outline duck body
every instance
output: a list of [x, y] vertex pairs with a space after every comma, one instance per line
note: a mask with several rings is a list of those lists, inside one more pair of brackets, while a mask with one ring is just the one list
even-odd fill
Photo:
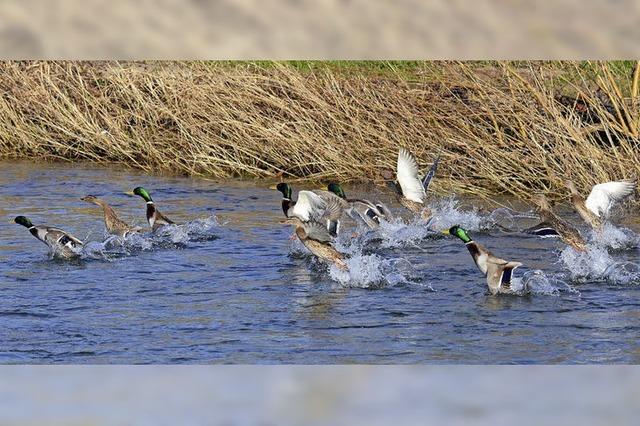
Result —
[[537, 197], [533, 200], [537, 204], [540, 217], [544, 223], [548, 223], [557, 233], [559, 238], [566, 244], [578, 251], [585, 252], [587, 249], [587, 245], [578, 230], [573, 227], [573, 226], [556, 215], [553, 212], [547, 200], [542, 194]]
[[159, 229], [167, 225], [176, 224], [174, 222], [162, 214], [157, 208], [154, 202], [149, 194], [143, 187], [138, 187], [133, 190], [133, 194], [141, 196], [145, 200], [146, 204], [146, 217], [149, 224], [153, 232], [155, 232]]
[[74, 258], [80, 255], [79, 251], [83, 246], [83, 242], [72, 235], [58, 228], [43, 226], [36, 226], [32, 224], [30, 220], [23, 216], [19, 216], [14, 219], [16, 223], [26, 227], [33, 236], [48, 246], [55, 257], [67, 258]]
[[339, 269], [346, 270], [347, 268], [343, 254], [337, 251], [332, 244], [333, 237], [329, 231], [321, 223], [313, 221], [304, 222], [296, 217], [290, 217], [284, 222], [295, 225], [295, 234], [302, 243], [313, 255], [322, 260], [336, 265]]
[[501, 294], [513, 294], [515, 293], [511, 286], [511, 282], [514, 270], [522, 265], [522, 263], [513, 261], [507, 261], [497, 257], [490, 252], [487, 248], [471, 239], [465, 230], [459, 226], [455, 226], [446, 231], [447, 234], [455, 235], [463, 241], [474, 262], [479, 270], [485, 275], [490, 293], [494, 295]]
[[399, 203], [409, 210], [419, 215], [426, 220], [431, 217], [431, 212], [425, 207], [426, 193], [431, 181], [435, 175], [439, 161], [439, 156], [434, 162], [424, 179], [420, 180], [418, 165], [414, 155], [404, 148], [400, 148], [397, 160], [396, 174], [397, 182], [391, 185], [398, 198]]
[[286, 183], [280, 183], [272, 188], [276, 189], [283, 194], [281, 206], [284, 214], [286, 218], [297, 218], [304, 222], [314, 221], [315, 222], [326, 223], [326, 228], [331, 234], [335, 236], [339, 233], [340, 219], [345, 210], [349, 205], [339, 197], [327, 191], [299, 191], [297, 201], [292, 201], [292, 189], [290, 184]]
[[119, 218], [113, 208], [107, 204], [107, 203], [93, 195], [88, 195], [80, 199], [83, 201], [97, 205], [103, 209], [105, 227], [108, 233], [119, 236], [123, 238], [133, 233], [139, 232], [141, 228], [131, 226]]

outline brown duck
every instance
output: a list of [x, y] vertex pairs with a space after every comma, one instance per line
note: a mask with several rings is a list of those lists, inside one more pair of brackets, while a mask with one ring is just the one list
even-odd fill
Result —
[[103, 211], [105, 227], [109, 233], [123, 238], [133, 233], [138, 232], [142, 229], [139, 227], [133, 227], [128, 224], [119, 218], [113, 208], [107, 204], [107, 203], [93, 195], [88, 195], [81, 198], [81, 200], [101, 207]]
[[549, 224], [557, 233], [559, 237], [565, 244], [569, 245], [575, 249], [582, 252], [586, 251], [586, 243], [578, 231], [570, 224], [559, 217], [552, 211], [547, 199], [544, 195], [538, 195], [531, 200], [537, 205], [540, 217], [544, 222]]

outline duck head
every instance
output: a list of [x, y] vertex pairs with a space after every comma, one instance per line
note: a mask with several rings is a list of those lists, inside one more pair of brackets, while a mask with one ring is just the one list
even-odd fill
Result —
[[270, 189], [275, 189], [282, 193], [284, 199], [291, 200], [292, 196], [292, 190], [291, 185], [287, 183], [282, 182], [274, 186], [271, 186]]
[[16, 223], [25, 227], [29, 228], [33, 227], [33, 225], [29, 219], [24, 216], [18, 216], [14, 219], [15, 223]]
[[330, 183], [327, 187], [328, 191], [333, 193], [343, 199], [346, 199], [346, 196], [340, 184], [336, 183]]
[[464, 242], [467, 243], [472, 241], [471, 237], [467, 234], [467, 231], [458, 225], [453, 226], [447, 230], [443, 231], [444, 234], [449, 235], [453, 235], [459, 238]]

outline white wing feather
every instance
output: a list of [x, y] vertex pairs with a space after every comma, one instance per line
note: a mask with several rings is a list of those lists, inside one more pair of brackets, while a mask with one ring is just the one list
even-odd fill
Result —
[[305, 222], [312, 220], [319, 220], [322, 216], [328, 204], [318, 195], [310, 191], [303, 190], [298, 193], [298, 198], [291, 212], [291, 214]]
[[400, 185], [404, 197], [412, 201], [423, 203], [426, 196], [425, 190], [419, 177], [418, 165], [414, 156], [404, 148], [400, 148], [397, 163], [397, 180]]
[[634, 181], [618, 181], [616, 182], [609, 182], [595, 185], [585, 202], [586, 207], [597, 216], [602, 217], [607, 217], [611, 209], [615, 203], [621, 201], [631, 195], [634, 191], [636, 184]]

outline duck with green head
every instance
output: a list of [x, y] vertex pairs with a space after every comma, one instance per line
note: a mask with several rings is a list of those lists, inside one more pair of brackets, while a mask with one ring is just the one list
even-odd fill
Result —
[[105, 227], [110, 234], [117, 235], [123, 238], [133, 233], [138, 232], [142, 229], [139, 227], [133, 227], [128, 224], [119, 218], [113, 208], [99, 198], [93, 195], [88, 195], [81, 198], [81, 200], [101, 207], [103, 211]]
[[367, 226], [372, 229], [378, 228], [381, 220], [391, 221], [392, 217], [392, 214], [388, 208], [382, 203], [372, 203], [371, 201], [364, 199], [353, 199], [347, 198], [345, 192], [339, 183], [330, 183], [327, 187], [328, 191], [336, 195], [348, 203], [348, 207], [345, 212], [353, 219], [357, 221], [361, 221]]
[[511, 288], [512, 271], [523, 264], [519, 262], [504, 260], [493, 255], [490, 251], [480, 244], [474, 241], [462, 227], [455, 225], [448, 230], [443, 232], [448, 235], [454, 235], [464, 242], [477, 267], [486, 277], [489, 290], [493, 295], [500, 294], [509, 294], [514, 292]]
[[169, 219], [160, 212], [155, 205], [154, 201], [152, 199], [147, 190], [142, 187], [136, 187], [132, 192], [133, 195], [137, 195], [143, 198], [146, 203], [146, 216], [149, 224], [154, 232], [160, 228], [167, 225], [174, 224], [176, 223]]
[[297, 217], [303, 222], [315, 221], [326, 224], [327, 229], [334, 235], [339, 233], [340, 219], [345, 210], [348, 206], [347, 202], [334, 194], [327, 191], [320, 190], [314, 191], [299, 191], [297, 201], [292, 200], [293, 189], [289, 183], [282, 182], [269, 188], [275, 189], [282, 193], [283, 196], [281, 204], [283, 212], [286, 217]]
[[55, 257], [68, 258], [78, 257], [81, 249], [83, 245], [82, 241], [68, 233], [58, 228], [44, 226], [40, 225], [35, 227], [29, 219], [24, 216], [19, 216], [14, 219], [14, 222], [27, 228], [33, 236], [47, 245]]

